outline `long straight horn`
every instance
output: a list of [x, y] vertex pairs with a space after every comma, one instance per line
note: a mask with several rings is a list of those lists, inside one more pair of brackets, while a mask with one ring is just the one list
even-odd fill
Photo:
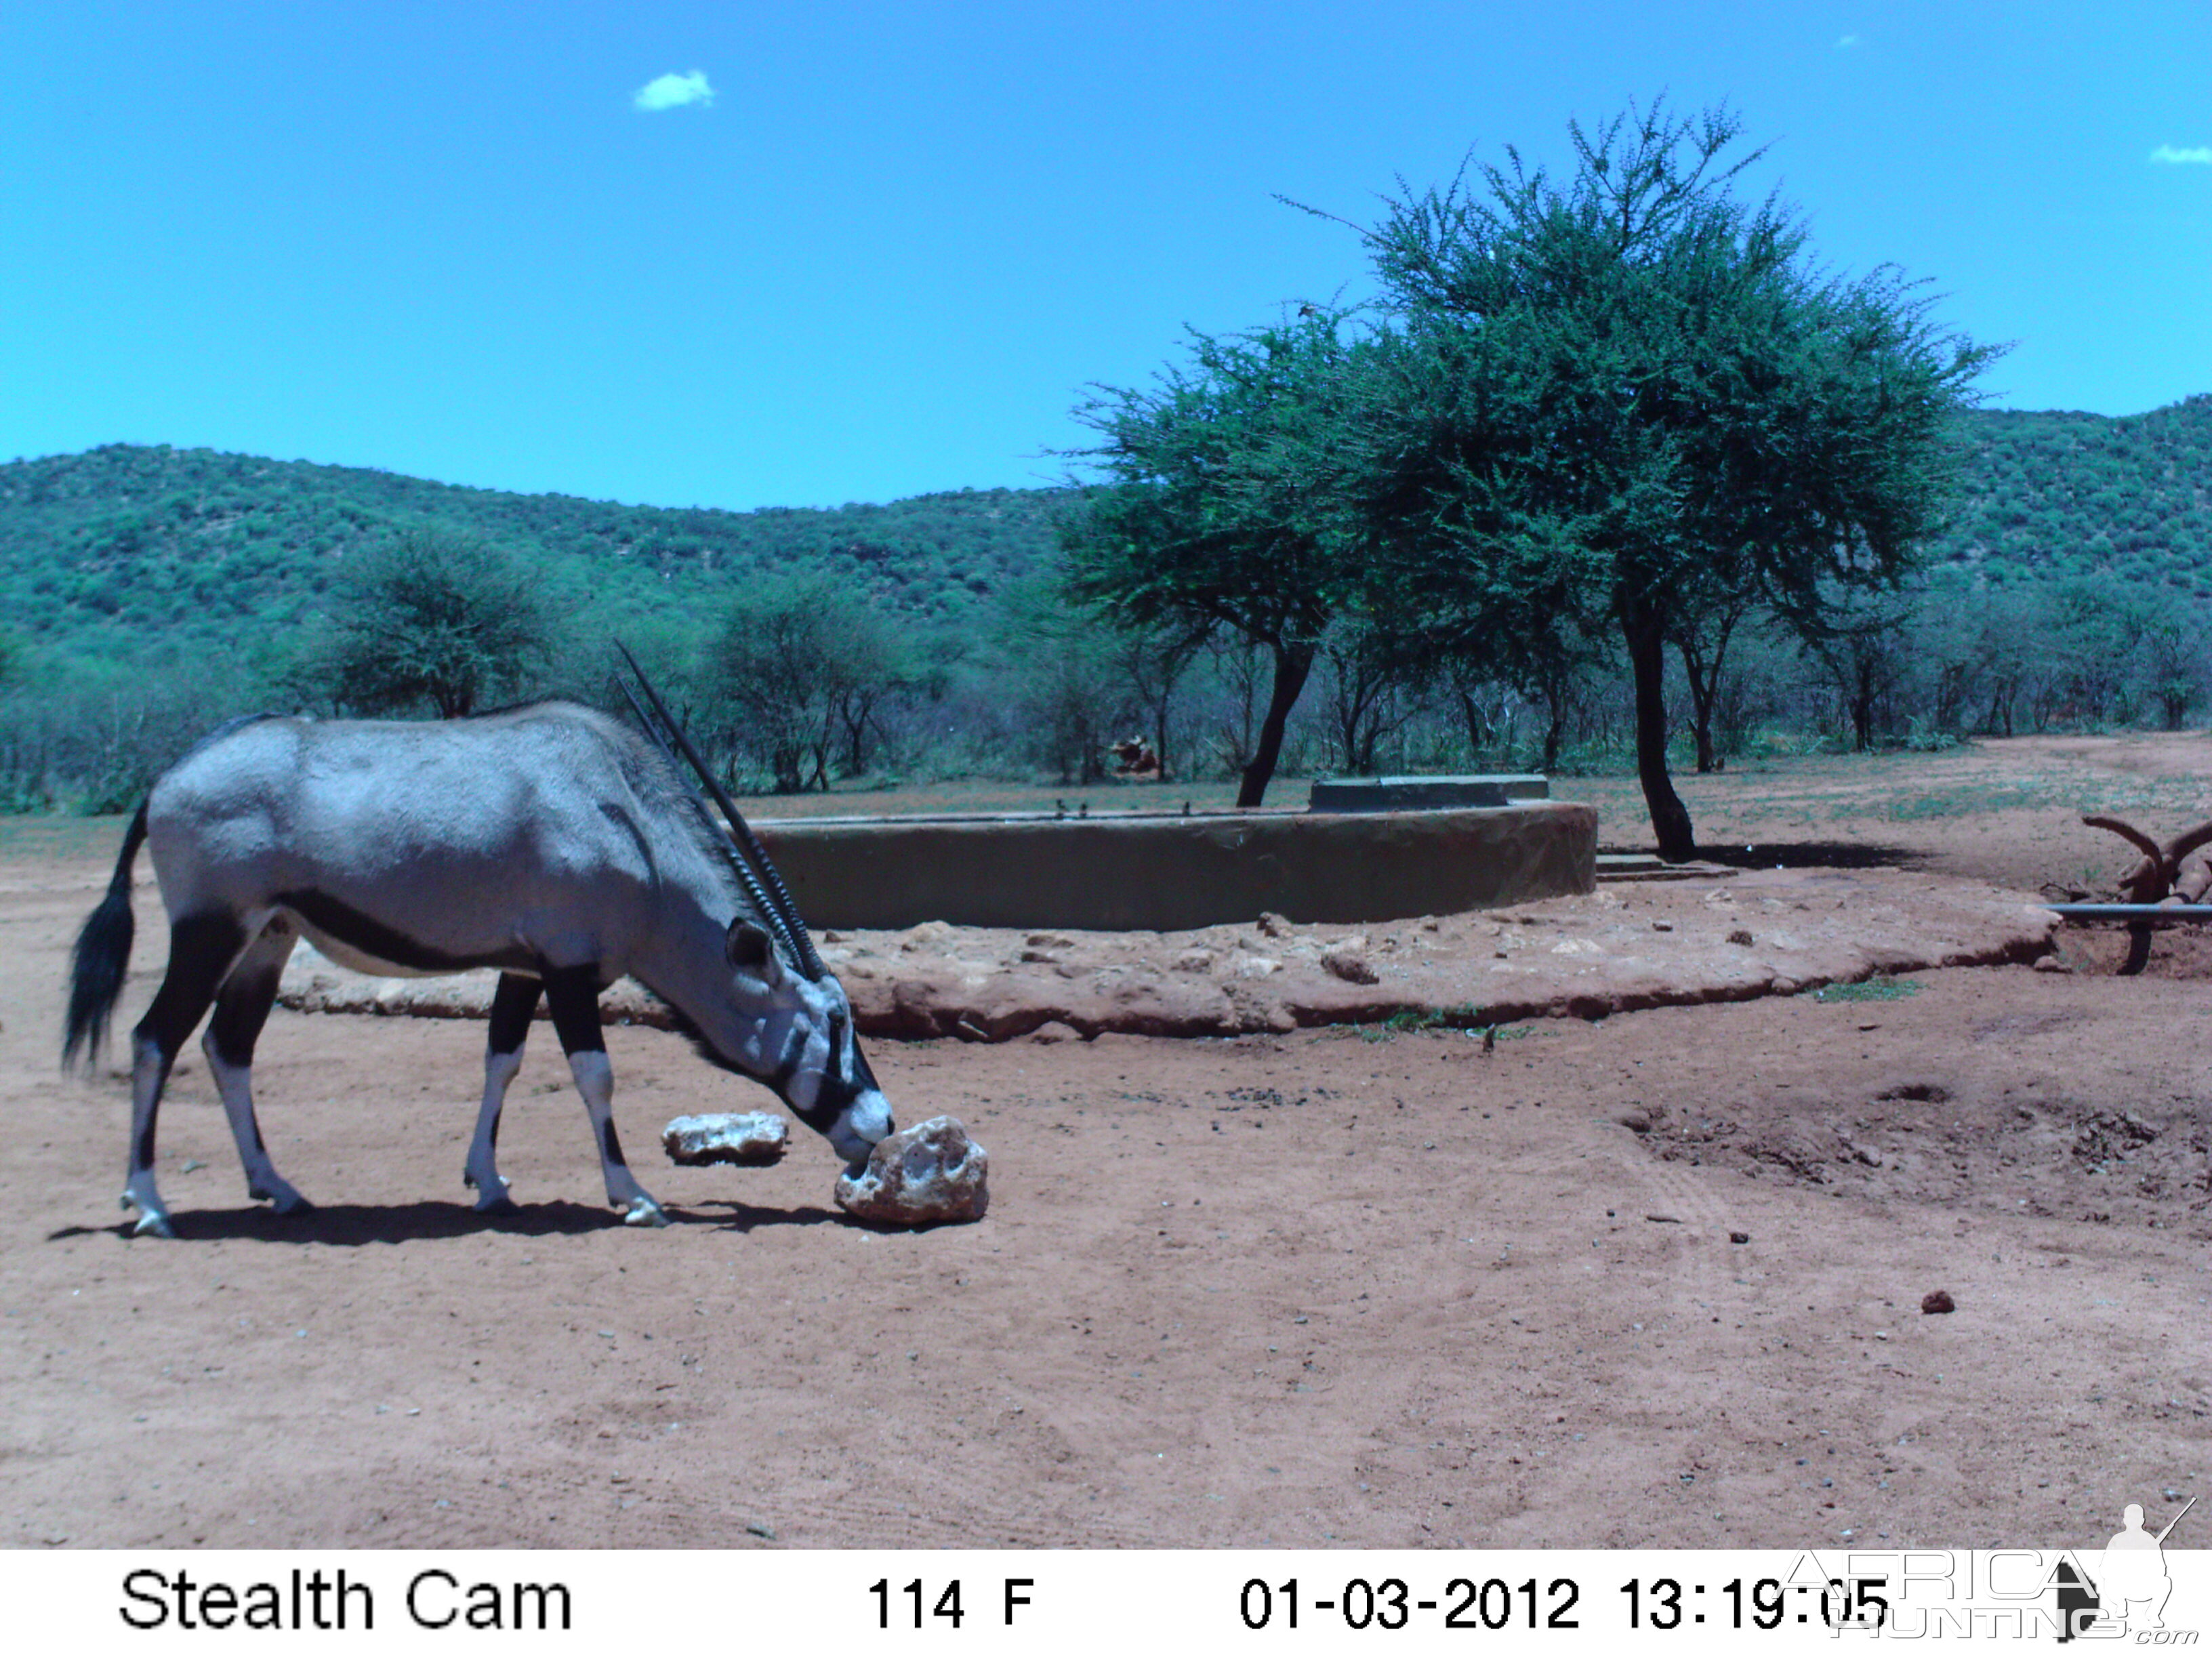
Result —
[[659, 717], [728, 823], [734, 842], [764, 886], [769, 908], [799, 956], [801, 970], [810, 981], [819, 981], [827, 973], [796, 908], [767, 853], [737, 807], [708, 768], [680, 723], [672, 716], [646, 674], [624, 644], [615, 642]]
[[[774, 905], [750, 866], [733, 844], [730, 845], [731, 866], [757, 914], [775, 926], [779, 933], [785, 933]], [[649, 714], [629, 683], [617, 675], [613, 677], [643, 732], [673, 768], [678, 759], [653, 717]], [[795, 957], [799, 953], [795, 945], [791, 947]], [[702, 811], [705, 812], [705, 802], [700, 801]]]

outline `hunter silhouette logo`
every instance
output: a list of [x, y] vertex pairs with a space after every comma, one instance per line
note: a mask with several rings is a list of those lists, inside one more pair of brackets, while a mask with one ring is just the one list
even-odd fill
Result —
[[2123, 1528], [2107, 1542], [2093, 1579], [2085, 1583], [2063, 1582], [2075, 1578], [2071, 1572], [2063, 1572], [2058, 1592], [2064, 1627], [2058, 1639], [2063, 1643], [2089, 1631], [2093, 1624], [2110, 1623], [2112, 1633], [2160, 1632], [2166, 1628], [2161, 1615], [2172, 1588], [2161, 1549], [2166, 1539], [2197, 1500], [2193, 1495], [2154, 1536], [2144, 1528], [2142, 1506], [2130, 1503], [2122, 1512]]

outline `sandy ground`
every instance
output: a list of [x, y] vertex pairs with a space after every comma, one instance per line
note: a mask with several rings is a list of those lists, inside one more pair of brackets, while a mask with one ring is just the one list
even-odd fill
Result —
[[[980, 1224], [900, 1234], [852, 1224], [829, 1200], [835, 1161], [806, 1132], [777, 1168], [674, 1170], [649, 1150], [667, 1117], [766, 1103], [658, 1030], [614, 1030], [619, 1115], [642, 1176], [678, 1218], [665, 1232], [623, 1230], [601, 1202], [582, 1115], [544, 1031], [517, 1086], [501, 1150], [523, 1213], [479, 1220], [458, 1179], [480, 1078], [481, 1028], [465, 1021], [277, 1012], [256, 1077], [277, 1164], [323, 1207], [283, 1221], [248, 1205], [214, 1091], [195, 1053], [164, 1114], [161, 1170], [181, 1237], [130, 1241], [117, 1213], [128, 1107], [117, 1074], [60, 1081], [53, 1066], [65, 945], [105, 880], [113, 836], [0, 837], [0, 1099], [10, 1125], [0, 1190], [0, 1540], [13, 1545], [927, 1546], [2089, 1544], [2110, 1534], [2121, 1504], [2198, 1490], [2209, 1459], [2212, 1057], [2194, 1040], [2212, 963], [2195, 936], [2164, 935], [2146, 977], [2114, 980], [2115, 938], [2065, 933], [2063, 975], [2018, 965], [1921, 971], [1887, 1000], [1786, 996], [1509, 1025], [1489, 1054], [1464, 1033], [1339, 1026], [1224, 1038], [875, 1042], [871, 1056], [903, 1121], [955, 1114], [991, 1152], [994, 1207]], [[2163, 835], [2211, 813], [2212, 741], [2028, 739], [1948, 755], [1751, 769], [1688, 787], [1698, 822], [1796, 870], [1896, 863], [2027, 892], [2127, 860], [2075, 814], [2119, 808]], [[146, 891], [127, 1019], [158, 975], [162, 928]]]

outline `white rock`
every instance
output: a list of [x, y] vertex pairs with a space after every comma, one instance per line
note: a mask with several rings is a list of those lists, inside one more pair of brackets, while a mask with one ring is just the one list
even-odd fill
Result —
[[776, 1164], [781, 1158], [787, 1146], [788, 1127], [784, 1120], [770, 1112], [730, 1115], [683, 1115], [668, 1122], [663, 1135], [664, 1150], [672, 1162], [688, 1166], [725, 1163], [755, 1165]]
[[892, 1134], [878, 1144], [858, 1176], [840, 1176], [835, 1186], [835, 1200], [840, 1206], [864, 1220], [911, 1225], [981, 1219], [988, 1207], [988, 1155], [954, 1117], [939, 1116]]

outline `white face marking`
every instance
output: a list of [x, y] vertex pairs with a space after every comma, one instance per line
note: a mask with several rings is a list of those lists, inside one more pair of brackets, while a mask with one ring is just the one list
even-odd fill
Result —
[[[845, 1085], [864, 1073], [855, 1043], [850, 1004], [833, 976], [813, 982], [787, 973], [771, 985], [742, 972], [730, 984], [732, 1045], [721, 1050], [741, 1071], [777, 1089], [786, 1103], [802, 1116], [812, 1114], [823, 1101], [826, 1079]], [[869, 1086], [858, 1092], [824, 1133], [835, 1148], [849, 1163], [859, 1163], [892, 1128], [891, 1109], [879, 1091]]]
[[893, 1118], [887, 1101], [879, 1090], [869, 1089], [857, 1097], [832, 1127], [829, 1136], [835, 1149], [851, 1163], [865, 1159], [874, 1146], [892, 1132]]

